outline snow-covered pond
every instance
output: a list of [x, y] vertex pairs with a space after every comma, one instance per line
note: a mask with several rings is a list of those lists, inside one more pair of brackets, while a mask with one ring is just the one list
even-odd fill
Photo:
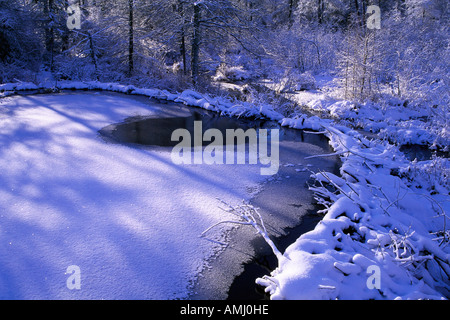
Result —
[[[221, 221], [230, 220], [230, 214], [221, 209], [220, 200], [235, 204], [249, 200], [258, 207], [271, 235], [282, 236], [284, 228], [298, 224], [304, 214], [312, 208], [312, 196], [305, 186], [311, 170], [333, 171], [337, 164], [335, 157], [304, 158], [330, 152], [326, 140], [317, 135], [284, 129], [280, 145], [280, 170], [273, 176], [260, 175], [260, 165], [246, 164], [235, 165], [173, 164], [170, 148], [113, 143], [100, 135], [99, 131], [130, 117], [190, 117], [193, 113], [214, 118], [213, 114], [174, 104], [161, 104], [144, 97], [94, 92], [67, 92], [57, 94], [14, 96], [0, 99], [0, 299], [185, 299], [189, 298], [224, 299], [234, 277], [243, 271], [241, 263], [250, 260], [254, 252], [254, 242], [258, 237], [251, 228], [223, 224], [209, 231], [207, 238], [199, 236], [209, 227]], [[71, 265], [78, 267], [78, 288], [70, 287], [74, 274], [66, 273]]]

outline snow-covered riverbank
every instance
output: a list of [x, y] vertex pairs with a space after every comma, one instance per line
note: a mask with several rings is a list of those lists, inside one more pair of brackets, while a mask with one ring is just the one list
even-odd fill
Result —
[[[385, 141], [366, 139], [360, 134], [341, 124], [336, 124], [333, 120], [302, 116], [291, 118], [285, 118], [268, 105], [255, 106], [248, 103], [240, 103], [204, 96], [189, 90], [179, 94], [172, 94], [165, 91], [93, 82], [87, 83], [67, 83], [58, 83], [59, 89], [98, 89], [145, 95], [167, 100], [181, 102], [230, 115], [265, 117], [279, 121], [283, 126], [321, 131], [330, 139], [330, 143], [343, 162], [341, 177], [325, 172], [312, 173], [317, 183], [312, 189], [325, 207], [323, 220], [314, 230], [303, 235], [287, 249], [279, 263], [279, 267], [269, 276], [257, 281], [266, 287], [273, 299], [414, 299], [423, 298], [440, 299], [448, 296], [449, 289], [450, 259], [448, 243], [448, 216], [450, 200], [448, 179], [450, 168], [449, 159], [437, 158], [428, 161], [411, 162], [394, 146]], [[39, 89], [33, 84], [0, 85], [0, 90]], [[440, 131], [437, 136], [445, 139], [438, 144], [445, 144], [446, 133]], [[344, 101], [338, 105], [345, 106], [349, 104]]]
[[[448, 191], [448, 180], [433, 179], [432, 171], [448, 176], [449, 166], [448, 159], [431, 160], [412, 164], [393, 146], [377, 141], [369, 141], [356, 132], [343, 127], [337, 128], [324, 123], [321, 128], [329, 138], [333, 147], [343, 160], [340, 177], [324, 172], [315, 172], [316, 186], [311, 188], [316, 194], [319, 201], [325, 206], [323, 219], [313, 231], [303, 235], [287, 249], [272, 275], [258, 280], [270, 292], [272, 299], [440, 299], [448, 296], [450, 271], [449, 264], [448, 231], [446, 227], [450, 205]], [[303, 128], [300, 122], [286, 120], [284, 124]]]
[[[258, 280], [275, 299], [435, 299], [448, 298], [450, 293], [449, 241], [450, 183], [450, 159], [437, 157], [420, 161], [407, 159], [395, 144], [428, 145], [430, 149], [439, 148], [448, 152], [450, 136], [445, 117], [436, 122], [426, 121], [431, 109], [423, 106], [408, 107], [401, 101], [385, 101], [388, 106], [381, 107], [373, 103], [358, 105], [349, 101], [333, 99], [322, 90], [289, 94], [289, 98], [308, 110], [324, 114], [328, 120], [303, 116], [282, 120], [282, 124], [290, 127], [322, 131], [330, 140], [331, 145], [342, 160], [341, 177], [325, 172], [318, 172], [313, 175], [318, 184], [312, 189], [325, 207], [323, 220], [315, 230], [300, 237], [297, 242], [287, 249], [279, 266], [270, 276]], [[379, 139], [370, 140], [350, 128], [352, 126], [377, 133]]]

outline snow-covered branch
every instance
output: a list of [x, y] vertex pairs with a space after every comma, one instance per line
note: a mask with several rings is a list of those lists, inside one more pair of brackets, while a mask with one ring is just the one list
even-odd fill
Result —
[[232, 205], [224, 201], [219, 199], [219, 201], [226, 207], [221, 209], [232, 214], [240, 220], [232, 220], [222, 221], [213, 225], [202, 232], [201, 237], [205, 237], [207, 232], [216, 226], [220, 224], [227, 223], [243, 225], [250, 225], [256, 230], [259, 235], [261, 235], [266, 242], [271, 248], [273, 252], [279, 261], [284, 259], [282, 253], [278, 250], [276, 246], [269, 236], [263, 220], [260, 214], [257, 209], [253, 206], [249, 204], [244, 202], [238, 205]]

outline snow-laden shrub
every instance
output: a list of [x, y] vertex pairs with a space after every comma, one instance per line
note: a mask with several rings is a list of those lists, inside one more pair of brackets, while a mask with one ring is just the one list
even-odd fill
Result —
[[230, 81], [230, 82], [247, 80], [251, 78], [251, 75], [249, 71], [245, 70], [243, 66], [228, 66], [224, 64], [222, 64], [217, 68], [215, 76], [213, 78], [214, 81]]
[[[310, 188], [315, 192], [316, 198], [325, 208], [322, 213], [326, 214], [313, 231], [304, 234], [284, 252], [277, 268], [268, 276], [257, 279], [257, 283], [265, 287], [273, 299], [443, 299], [450, 297], [450, 249], [448, 245], [448, 218], [445, 208], [449, 193], [440, 194], [445, 198], [434, 198], [428, 193], [412, 188], [397, 175], [392, 174], [401, 166], [409, 163], [395, 147], [370, 141], [343, 127], [339, 130], [322, 122], [321, 127], [330, 139], [330, 144], [342, 158], [341, 177], [325, 172], [312, 174], [317, 184]], [[306, 121], [297, 124], [303, 127]], [[289, 123], [296, 128], [296, 122]]]
[[307, 90], [313, 90], [317, 88], [316, 81], [313, 75], [309, 72], [300, 73], [298, 72], [295, 71], [287, 73], [282, 79], [280, 79], [277, 83], [275, 87], [275, 91], [279, 93], [290, 92], [302, 91]]
[[431, 193], [437, 193], [446, 194], [450, 188], [450, 158], [432, 157], [434, 159], [422, 161], [414, 161], [406, 166], [399, 169], [399, 174], [409, 182], [409, 185], [417, 189], [423, 189]]

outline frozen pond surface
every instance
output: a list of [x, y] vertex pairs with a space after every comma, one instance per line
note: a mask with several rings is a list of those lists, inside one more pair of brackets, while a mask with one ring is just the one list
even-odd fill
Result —
[[[258, 207], [271, 235], [275, 237], [285, 234], [285, 228], [296, 226], [312, 207], [312, 195], [305, 187], [311, 170], [332, 171], [337, 168], [336, 158], [332, 157], [304, 159], [309, 156], [331, 152], [324, 137], [285, 129], [280, 144], [280, 171], [274, 176], [260, 176], [260, 165], [175, 165], [170, 158], [171, 147], [139, 145], [133, 140], [123, 144], [100, 136], [99, 130], [114, 131], [120, 123], [152, 118], [208, 118], [211, 127], [218, 126], [217, 117], [207, 112], [174, 104], [161, 104], [144, 97], [94, 92], [68, 93], [10, 97], [0, 100], [0, 260], [0, 299], [226, 299], [233, 279], [243, 271], [242, 263], [251, 260], [257, 247], [265, 245], [251, 228], [226, 225], [213, 229], [208, 238], [229, 243], [226, 247], [199, 236], [203, 231], [217, 222], [230, 219], [230, 214], [221, 210], [218, 198], [233, 204], [246, 200]], [[70, 290], [67, 286], [67, 266], [77, 265], [81, 271], [81, 289]], [[256, 123], [246, 123], [250, 127]]]
[[[281, 165], [277, 174], [269, 178], [259, 187], [257, 192], [251, 199], [250, 203], [259, 208], [265, 222], [279, 249], [283, 251], [288, 245], [294, 242], [299, 235], [312, 229], [321, 218], [316, 213], [311, 194], [307, 189], [310, 170], [328, 170], [336, 173], [339, 167], [337, 157], [330, 157], [305, 160], [309, 156], [332, 152], [325, 137], [296, 130], [280, 127], [276, 122], [261, 120], [238, 119], [220, 116], [216, 113], [210, 112], [201, 109], [172, 105], [157, 117], [131, 117], [120, 123], [108, 126], [99, 131], [108, 139], [118, 142], [142, 145], [175, 146], [179, 141], [171, 141], [171, 133], [178, 128], [187, 128], [193, 136], [193, 121], [202, 121], [203, 132], [212, 128], [218, 129], [225, 135], [227, 129], [234, 130], [240, 128], [244, 130], [251, 128], [259, 129], [263, 128], [280, 130], [280, 157]], [[245, 227], [232, 231], [227, 249], [210, 262], [209, 268], [203, 272], [195, 287], [195, 293], [190, 297], [197, 299], [260, 299], [265, 297], [254, 282], [256, 278], [272, 271], [276, 266], [276, 260], [269, 247], [261, 237], [255, 236], [253, 228]], [[245, 272], [236, 279], [227, 294], [225, 290], [233, 277], [243, 271], [243, 261], [247, 262], [244, 268]], [[202, 142], [206, 145], [211, 142]]]

